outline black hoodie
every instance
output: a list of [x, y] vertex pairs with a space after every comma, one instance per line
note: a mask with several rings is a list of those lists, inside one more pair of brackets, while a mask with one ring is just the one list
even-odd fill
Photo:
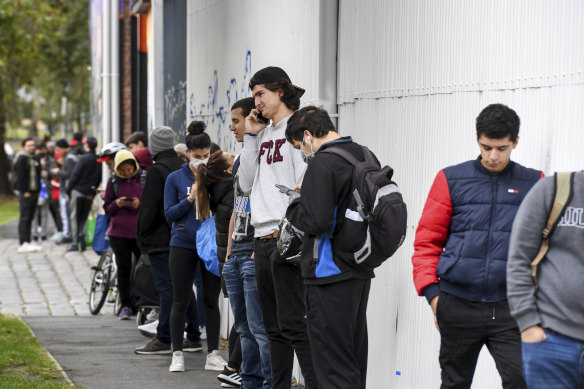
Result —
[[148, 172], [141, 200], [141, 204], [138, 216], [137, 239], [139, 247], [143, 253], [148, 253], [164, 251], [169, 251], [170, 237], [171, 226], [166, 219], [164, 213], [164, 188], [167, 177], [172, 172], [181, 168], [183, 162], [172, 148], [158, 153], [154, 158], [154, 163]]

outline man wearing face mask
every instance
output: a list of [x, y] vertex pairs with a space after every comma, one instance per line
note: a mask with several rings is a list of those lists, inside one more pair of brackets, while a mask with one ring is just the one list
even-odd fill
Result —
[[321, 151], [328, 149], [339, 148], [361, 161], [365, 158], [363, 148], [348, 137], [342, 137], [337, 133], [327, 111], [313, 106], [308, 106], [294, 113], [289, 120], [286, 130], [286, 139], [296, 148], [301, 149], [309, 163], [302, 185], [302, 195], [291, 203], [286, 213], [287, 219], [297, 228], [304, 232], [302, 256], [300, 264], [306, 290], [307, 321], [308, 333], [316, 375], [320, 386], [324, 388], [354, 389], [366, 387], [367, 357], [368, 346], [366, 313], [371, 280], [374, 276], [373, 271], [362, 268], [354, 262], [353, 252], [340, 251], [334, 243], [334, 237], [342, 230], [345, 236], [360, 237], [358, 231], [346, 233], [345, 228], [352, 228], [345, 221], [352, 194], [353, 165], [338, 155]]
[[[251, 223], [255, 229], [254, 253], [258, 294], [265, 328], [269, 339], [272, 374], [272, 385], [274, 389], [289, 388], [295, 350], [308, 389], [314, 389], [318, 386], [312, 362], [306, 329], [304, 298], [302, 279], [299, 268], [289, 263], [279, 255], [277, 248], [278, 224], [283, 217], [289, 204], [289, 197], [279, 191], [276, 185], [283, 185], [291, 188], [301, 183], [306, 167], [300, 152], [286, 142], [285, 131], [288, 119], [299, 107], [303, 89], [293, 85], [285, 71], [277, 67], [268, 67], [256, 72], [249, 82], [256, 108], [246, 117], [244, 143], [240, 159], [240, 172], [239, 183], [244, 192], [251, 192]], [[262, 123], [263, 118], [271, 120], [270, 124]]]

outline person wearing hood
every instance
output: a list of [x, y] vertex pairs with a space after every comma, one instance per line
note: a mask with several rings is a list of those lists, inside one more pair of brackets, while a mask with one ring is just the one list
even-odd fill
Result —
[[119, 150], [115, 156], [115, 174], [108, 179], [105, 193], [104, 204], [105, 213], [110, 216], [110, 225], [108, 231], [110, 242], [116, 258], [118, 287], [122, 308], [119, 315], [120, 320], [129, 319], [132, 313], [130, 290], [130, 279], [132, 267], [132, 254], [139, 258], [141, 253], [137, 243], [137, 221], [142, 193], [142, 187], [140, 181], [141, 170], [137, 161], [129, 150]]

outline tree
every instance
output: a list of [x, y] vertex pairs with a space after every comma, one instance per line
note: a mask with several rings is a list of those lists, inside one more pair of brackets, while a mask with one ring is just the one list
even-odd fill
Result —
[[[89, 79], [87, 69], [89, 62], [89, 54], [88, 1], [40, 0], [0, 0], [0, 195], [11, 195], [7, 174], [8, 168], [4, 147], [8, 123], [17, 123], [21, 120], [18, 107], [22, 103], [15, 92], [22, 87], [27, 87], [38, 100], [33, 108], [33, 122], [37, 117], [53, 122], [52, 111], [60, 112], [61, 97], [65, 96], [72, 102], [77, 116], [82, 112], [87, 112], [89, 104]], [[39, 105], [41, 100], [46, 103]]]

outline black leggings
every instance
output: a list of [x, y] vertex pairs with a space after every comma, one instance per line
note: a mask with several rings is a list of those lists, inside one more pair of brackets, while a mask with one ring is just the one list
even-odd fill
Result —
[[170, 327], [172, 346], [173, 351], [182, 351], [186, 313], [193, 287], [196, 267], [200, 265], [203, 283], [203, 298], [205, 314], [205, 322], [207, 337], [208, 352], [218, 349], [218, 345], [220, 322], [220, 313], [218, 303], [219, 296], [221, 289], [221, 279], [208, 271], [203, 262], [198, 256], [195, 250], [170, 246], [169, 264], [173, 288], [173, 302], [170, 317]]
[[230, 331], [228, 342], [229, 346], [229, 357], [228, 366], [233, 369], [240, 371], [242, 363], [242, 355], [240, 337], [236, 331], [234, 325], [233, 325]]
[[140, 250], [137, 244], [137, 240], [133, 239], [109, 236], [111, 246], [116, 258], [118, 289], [120, 296], [122, 307], [131, 307], [132, 301], [130, 293], [131, 288], [132, 254], [133, 253], [137, 260], [141, 254]]

